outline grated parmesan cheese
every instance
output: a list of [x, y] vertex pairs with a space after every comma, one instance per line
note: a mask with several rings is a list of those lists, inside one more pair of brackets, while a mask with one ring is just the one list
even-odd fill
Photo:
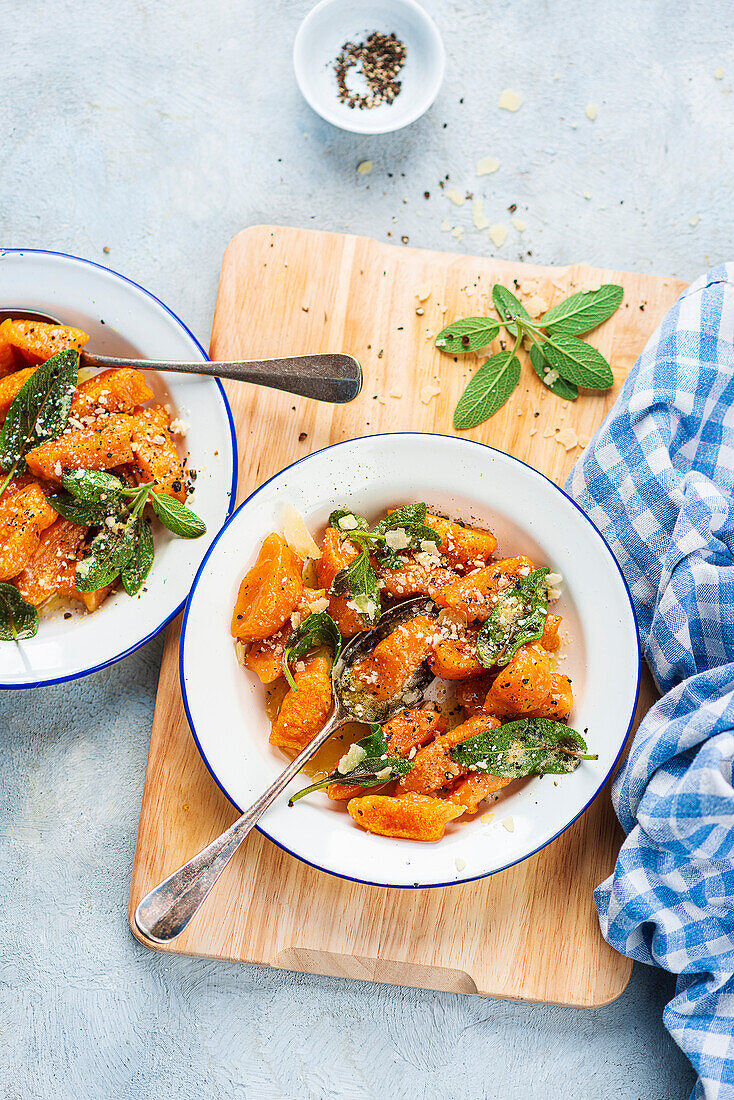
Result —
[[346, 775], [354, 771], [366, 756], [366, 750], [355, 742], [344, 755], [340, 759], [337, 765], [337, 771], [342, 775]]

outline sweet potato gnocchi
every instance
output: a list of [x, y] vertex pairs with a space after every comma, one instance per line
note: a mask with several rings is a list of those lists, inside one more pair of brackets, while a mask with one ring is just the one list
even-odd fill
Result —
[[[131, 596], [142, 590], [153, 560], [153, 541], [146, 507], [170, 530], [185, 537], [196, 537], [206, 531], [203, 522], [185, 507], [187, 475], [175, 442], [169, 408], [157, 402], [142, 372], [131, 368], [104, 370], [79, 379], [79, 353], [89, 339], [86, 332], [60, 325], [9, 319], [0, 324], [0, 587], [0, 641], [32, 636], [38, 625], [37, 609], [57, 596], [78, 601], [94, 612], [120, 581]], [[17, 621], [25, 623], [20, 634]]]
[[405, 703], [385, 725], [356, 725], [341, 743], [339, 759], [331, 742], [315, 756], [310, 773], [314, 782], [291, 801], [316, 791], [343, 805], [358, 827], [382, 836], [424, 841], [438, 841], [451, 821], [473, 816], [506, 786], [526, 776], [570, 772], [588, 755], [582, 738], [565, 721], [574, 706], [571, 680], [558, 672], [561, 617], [548, 612], [548, 602], [559, 597], [562, 578], [523, 555], [497, 559], [494, 533], [430, 512], [424, 503], [391, 510], [373, 526], [346, 507], [334, 511], [319, 543], [309, 539], [311, 558], [303, 559], [281, 534], [271, 533], [264, 541], [258, 559], [241, 581], [230, 627], [241, 664], [259, 677], [268, 692], [272, 744], [295, 756], [325, 726], [333, 706], [332, 664], [341, 652], [342, 640], [375, 629], [383, 611], [411, 597], [427, 597], [426, 607], [393, 629], [382, 628], [375, 645], [349, 664], [350, 682], [376, 700], [395, 700], [420, 668], [429, 668], [437, 679], [415, 706]]

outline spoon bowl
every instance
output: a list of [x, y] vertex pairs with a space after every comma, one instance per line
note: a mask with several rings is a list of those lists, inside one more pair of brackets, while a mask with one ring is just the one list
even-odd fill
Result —
[[[110, 369], [130, 368], [201, 375], [251, 383], [292, 393], [315, 400], [333, 403], [347, 403], [355, 399], [362, 389], [363, 377], [360, 363], [353, 357], [344, 353], [331, 352], [271, 359], [222, 362], [197, 362], [165, 361], [98, 355], [84, 349], [80, 354], [80, 366]], [[0, 323], [8, 319], [27, 320], [57, 324], [65, 323], [51, 314], [19, 308], [0, 307]]]

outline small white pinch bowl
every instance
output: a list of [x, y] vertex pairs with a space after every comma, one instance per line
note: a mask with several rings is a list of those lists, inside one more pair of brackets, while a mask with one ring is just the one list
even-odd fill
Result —
[[[286, 468], [252, 494], [235, 512], [213, 543], [196, 577], [185, 613], [180, 652], [180, 673], [186, 711], [198, 748], [215, 781], [238, 809], [245, 810], [284, 768], [285, 758], [269, 744], [264, 689], [257, 677], [238, 664], [230, 631], [231, 616], [241, 578], [254, 562], [266, 534], [282, 531], [284, 504], [290, 504], [302, 513], [310, 530], [319, 537], [333, 508], [345, 504], [371, 519], [393, 506], [420, 501], [446, 514], [493, 528], [499, 540], [500, 557], [522, 552], [561, 573], [565, 579], [557, 609], [572, 640], [561, 668], [573, 681], [575, 701], [569, 724], [586, 734], [590, 751], [599, 753], [598, 761], [584, 761], [571, 775], [534, 778], [512, 786], [478, 816], [450, 824], [442, 841], [426, 843], [373, 836], [359, 828], [341, 807], [319, 792], [288, 808], [288, 797], [310, 781], [301, 774], [260, 821], [260, 831], [281, 847], [312, 866], [347, 879], [386, 887], [435, 887], [470, 881], [502, 870], [527, 858], [555, 839], [581, 815], [603, 787], [618, 760], [632, 723], [639, 685], [640, 655], [635, 621], [626, 584], [611, 551], [583, 512], [550, 480], [522, 462], [482, 444], [460, 438], [418, 433], [395, 433], [342, 442], [315, 453]], [[490, 809], [495, 814], [491, 823], [481, 817]]]
[[[445, 66], [445, 50], [436, 24], [416, 0], [321, 0], [303, 20], [294, 42], [293, 63], [299, 88], [312, 109], [328, 122], [344, 130], [362, 134], [380, 134], [399, 130], [421, 117], [433, 103], [442, 84]], [[352, 108], [339, 100], [334, 64], [345, 43], [362, 41], [374, 31], [386, 34], [394, 33], [406, 46], [406, 60], [397, 78], [401, 83], [401, 90], [393, 102], [368, 109]], [[349, 87], [361, 88], [353, 66], [347, 79]]]
[[[188, 424], [185, 441], [197, 478], [190, 505], [206, 522], [207, 534], [196, 540], [175, 538], [156, 524], [154, 564], [143, 593], [132, 599], [121, 589], [110, 596], [98, 611], [88, 615], [81, 604], [70, 601], [40, 612], [40, 626], [35, 638], [18, 642], [0, 642], [0, 688], [37, 687], [70, 680], [95, 672], [126, 656], [155, 636], [181, 610], [203, 557], [234, 506], [236, 483], [236, 442], [230, 408], [219, 381], [193, 376], [151, 373], [147, 378], [161, 400], [172, 402], [180, 418]], [[27, 249], [0, 249], [0, 306], [46, 312], [91, 334], [90, 347], [101, 354], [140, 356], [144, 358], [206, 361], [206, 352], [180, 319], [159, 300], [126, 277], [90, 261], [59, 253]]]

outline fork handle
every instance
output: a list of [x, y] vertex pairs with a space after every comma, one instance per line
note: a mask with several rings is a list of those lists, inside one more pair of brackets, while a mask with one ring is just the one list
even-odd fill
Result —
[[104, 356], [85, 351], [81, 355], [81, 366], [112, 368], [132, 367], [137, 369], [195, 374], [247, 382], [292, 393], [316, 400], [334, 403], [345, 403], [354, 399], [360, 392], [362, 385], [362, 369], [356, 358], [344, 353], [321, 353], [264, 360], [219, 362], [192, 362], [145, 360]]
[[238, 820], [210, 844], [151, 891], [137, 906], [134, 916], [136, 926], [143, 936], [154, 943], [165, 944], [176, 938], [183, 931], [199, 909], [237, 849], [263, 814], [302, 767], [338, 728], [347, 720], [343, 715], [335, 714], [325, 727], [283, 771], [267, 789]]

